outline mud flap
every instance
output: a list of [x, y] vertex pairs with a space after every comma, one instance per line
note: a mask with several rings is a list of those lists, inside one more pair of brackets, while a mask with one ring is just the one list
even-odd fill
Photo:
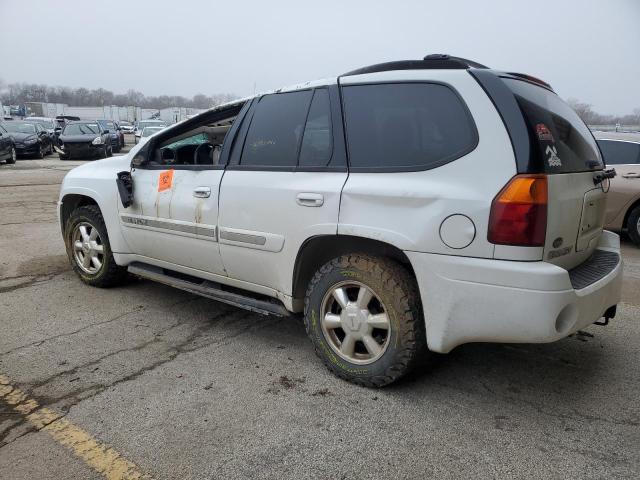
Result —
[[133, 184], [130, 172], [128, 171], [124, 171], [117, 173], [116, 181], [121, 201], [124, 208], [128, 208], [132, 204], [133, 196]]

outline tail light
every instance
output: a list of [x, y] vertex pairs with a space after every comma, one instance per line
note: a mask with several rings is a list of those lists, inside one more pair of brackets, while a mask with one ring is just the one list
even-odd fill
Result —
[[544, 246], [546, 233], [548, 196], [547, 179], [546, 175], [517, 175], [511, 179], [493, 200], [490, 213], [488, 233], [488, 241], [495, 244], [519, 246]]

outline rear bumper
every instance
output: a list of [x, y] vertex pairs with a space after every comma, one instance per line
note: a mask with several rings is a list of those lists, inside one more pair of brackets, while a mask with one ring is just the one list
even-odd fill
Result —
[[583, 288], [575, 289], [568, 271], [547, 262], [517, 262], [406, 252], [417, 276], [425, 315], [428, 347], [433, 351], [446, 353], [458, 345], [473, 342], [542, 343], [556, 341], [597, 321], [609, 307], [616, 305], [621, 299], [622, 269], [618, 234], [604, 231], [597, 249], [618, 254], [618, 261], [607, 273]]

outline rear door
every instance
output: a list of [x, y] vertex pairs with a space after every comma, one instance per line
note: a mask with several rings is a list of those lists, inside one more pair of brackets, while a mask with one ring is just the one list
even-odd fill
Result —
[[543, 260], [568, 268], [574, 267], [588, 258], [596, 247], [604, 225], [607, 195], [604, 185], [594, 183], [594, 174], [603, 168], [603, 162], [595, 140], [588, 128], [573, 110], [552, 91], [528, 81], [515, 78], [503, 78], [504, 82], [514, 95], [525, 121], [530, 139], [530, 160], [526, 171], [518, 173], [547, 173], [548, 191], [547, 230], [543, 254]]
[[230, 162], [221, 184], [219, 225], [221, 256], [229, 277], [274, 289], [285, 294], [291, 295], [291, 282], [293, 267], [299, 248], [306, 239], [317, 235], [336, 234], [341, 190], [347, 178], [347, 172], [337, 86], [324, 87], [266, 95], [256, 101], [241, 128], [241, 135], [235, 143]]

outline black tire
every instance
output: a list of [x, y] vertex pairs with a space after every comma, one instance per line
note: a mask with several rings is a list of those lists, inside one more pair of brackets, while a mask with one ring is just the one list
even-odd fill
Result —
[[103, 159], [108, 157], [108, 152], [106, 144], [100, 153], [99, 158]]
[[70, 155], [64, 155], [59, 153], [58, 155], [60, 160], [68, 160], [70, 159]]
[[[409, 372], [426, 352], [426, 339], [420, 298], [414, 278], [402, 265], [388, 258], [374, 257], [364, 254], [351, 254], [335, 258], [321, 267], [315, 274], [310, 283], [305, 296], [304, 318], [306, 330], [314, 346], [315, 351], [330, 371], [339, 377], [353, 383], [368, 387], [381, 387], [393, 383]], [[374, 292], [381, 302], [389, 320], [389, 327], [386, 348], [378, 359], [366, 364], [348, 361], [337, 353], [325, 334], [320, 319], [323, 303], [334, 286], [343, 283], [348, 285], [350, 281], [356, 281]]]
[[53, 142], [50, 142], [49, 145], [48, 153], [46, 154], [50, 155], [54, 154], [54, 149]]
[[39, 144], [39, 149], [37, 154], [36, 155], [37, 158], [40, 159], [44, 159], [45, 155], [45, 150], [44, 152], [42, 144]]
[[108, 148], [107, 155], [108, 157], [112, 157], [113, 153], [113, 147], [110, 145]]
[[627, 224], [627, 229], [629, 237], [636, 246], [640, 247], [640, 205], [636, 205], [630, 213], [628, 217]]
[[6, 161], [7, 164], [15, 164], [17, 156], [16, 152], [15, 147], [12, 146], [11, 149], [11, 156]]
[[[83, 282], [89, 285], [102, 288], [112, 287], [122, 284], [127, 278], [127, 269], [116, 264], [111, 249], [105, 224], [100, 210], [95, 204], [76, 208], [71, 214], [65, 225], [65, 243], [68, 256], [73, 269]], [[93, 274], [88, 273], [79, 265], [75, 255], [73, 243], [73, 236], [75, 228], [82, 223], [88, 223], [92, 227], [97, 229], [103, 249], [102, 264], [100, 268]]]

